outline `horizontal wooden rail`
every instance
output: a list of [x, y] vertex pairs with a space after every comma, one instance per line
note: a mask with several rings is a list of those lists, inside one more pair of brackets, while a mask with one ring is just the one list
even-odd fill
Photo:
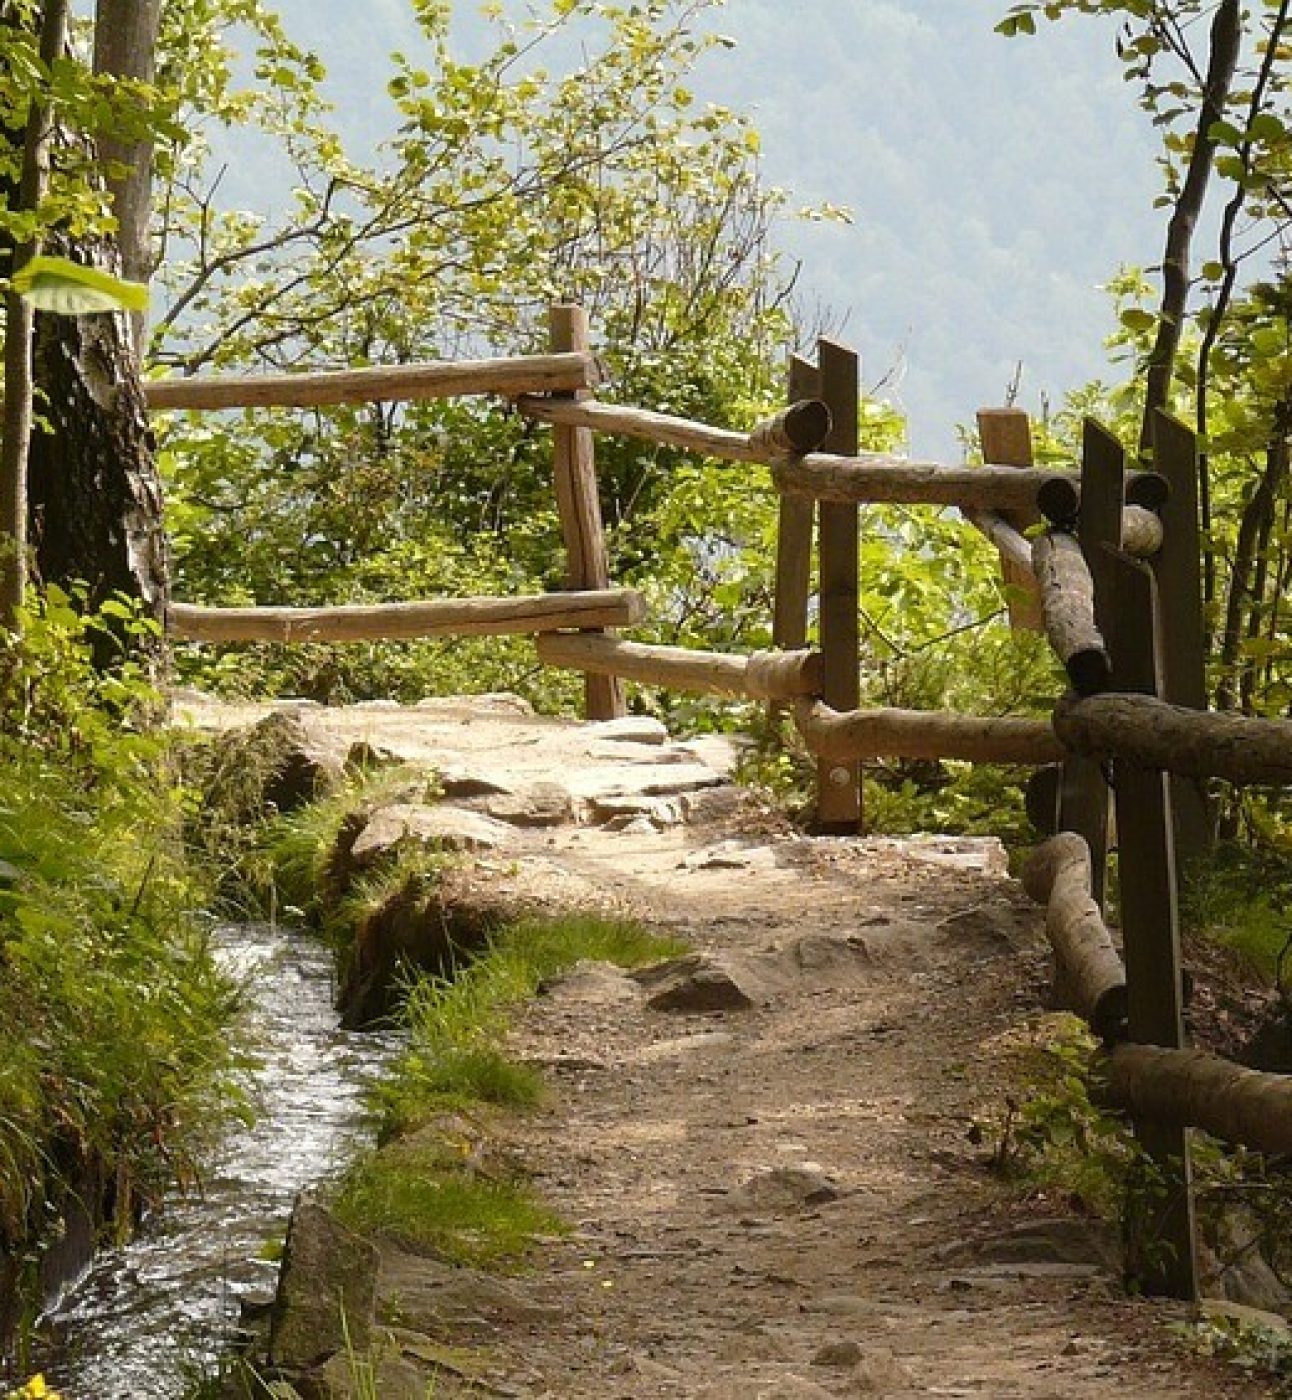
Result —
[[213, 608], [171, 603], [166, 614], [166, 631], [177, 639], [205, 642], [266, 641], [285, 642], [333, 642], [387, 640], [460, 635], [530, 634], [563, 629], [632, 626], [644, 621], [647, 610], [643, 596], [633, 590], [601, 590], [512, 597], [483, 597], [372, 605], [311, 608]]
[[1032, 544], [1033, 569], [1039, 585], [1046, 635], [1078, 694], [1091, 695], [1105, 688], [1112, 674], [1111, 662], [1105, 643], [1095, 623], [1095, 591], [1092, 576], [1076, 537], [1064, 532], [1051, 531], [1037, 537]]
[[756, 425], [749, 435], [750, 444], [773, 459], [802, 455], [819, 449], [828, 438], [833, 426], [833, 416], [828, 405], [820, 399], [803, 399], [793, 403], [772, 417]]
[[350, 370], [264, 375], [198, 377], [145, 381], [143, 387], [149, 409], [229, 409], [249, 407], [308, 407], [382, 401], [408, 401], [483, 394], [511, 396], [529, 392], [571, 392], [595, 388], [603, 379], [597, 359], [587, 353], [565, 353], [473, 361], [439, 362]]
[[1081, 698], [1063, 697], [1055, 709], [1053, 723], [1056, 736], [1071, 750], [1088, 756], [1120, 758], [1141, 766], [1196, 778], [1218, 777], [1240, 785], [1259, 784], [1292, 785], [1292, 721], [1250, 718], [1231, 714], [1204, 712], [1172, 705], [1148, 695], [1114, 693]]
[[821, 682], [821, 656], [810, 651], [762, 652], [747, 656], [628, 642], [615, 638], [592, 635], [554, 633], [541, 636], [537, 642], [538, 657], [544, 664], [596, 674], [613, 675], [635, 682], [690, 692], [718, 694], [761, 700], [790, 699], [819, 693]]
[[1077, 1012], [1106, 1043], [1125, 1037], [1128, 1006], [1125, 969], [1092, 893], [1092, 867], [1089, 847], [1084, 838], [1073, 832], [1064, 832], [1043, 843], [1032, 855], [1022, 872], [1022, 882], [1031, 899], [1046, 907], [1046, 928], [1055, 956], [1059, 1000]]
[[1004, 512], [1028, 512], [1035, 509], [1039, 489], [1057, 473], [1047, 470], [990, 466], [956, 467], [884, 454], [868, 454], [852, 457], [817, 453], [773, 464], [773, 480], [783, 493], [843, 504], [922, 504], [959, 507], [975, 511]]
[[516, 407], [525, 416], [553, 425], [586, 428], [606, 434], [620, 435], [701, 453], [724, 460], [769, 464], [784, 455], [753, 439], [753, 435], [715, 427], [651, 410], [608, 404], [590, 400], [578, 401], [553, 400], [525, 395], [517, 400]]
[[1046, 721], [1021, 718], [976, 717], [950, 712], [917, 711], [887, 708], [840, 713], [823, 704], [801, 701], [795, 707], [795, 720], [810, 751], [827, 759], [864, 759], [882, 757], [921, 759], [953, 759], [984, 763], [1021, 764], [1048, 764], [1062, 757], [1064, 751]]
[[1137, 1118], [1176, 1126], [1200, 1128], [1218, 1138], [1262, 1152], [1292, 1153], [1292, 1076], [1255, 1071], [1198, 1050], [1164, 1048], [1126, 1042], [1117, 1045], [1104, 1060], [1107, 1100]]

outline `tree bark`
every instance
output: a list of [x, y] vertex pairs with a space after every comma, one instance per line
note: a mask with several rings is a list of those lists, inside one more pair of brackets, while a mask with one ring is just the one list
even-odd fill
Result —
[[[152, 203], [153, 143], [149, 140], [125, 141], [103, 135], [98, 140], [99, 159], [106, 165], [124, 167], [124, 174], [107, 173], [106, 182], [112, 198], [123, 276], [147, 284], [155, 267], [149, 227]], [[155, 78], [156, 48], [162, 0], [97, 0], [94, 40], [93, 67], [97, 74], [151, 83]], [[143, 357], [146, 331], [146, 314], [141, 312], [130, 315], [135, 351]]]
[[[80, 317], [44, 316], [38, 319], [35, 356], [36, 378], [45, 398], [42, 412], [50, 427], [32, 435], [29, 477], [30, 527], [39, 579], [64, 585], [84, 581], [92, 607], [117, 592], [140, 599], [160, 621], [167, 597], [168, 553], [162, 522], [162, 495], [143, 398], [138, 365], [124, 314], [104, 314]], [[78, 262], [109, 262], [108, 248], [81, 246], [59, 250]]]

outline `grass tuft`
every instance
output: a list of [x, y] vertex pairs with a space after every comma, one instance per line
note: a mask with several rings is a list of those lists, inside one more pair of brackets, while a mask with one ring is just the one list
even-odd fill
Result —
[[390, 1238], [406, 1248], [433, 1253], [451, 1263], [480, 1267], [493, 1267], [520, 1259], [536, 1238], [561, 1233], [565, 1227], [522, 1180], [479, 1175], [464, 1163], [457, 1144], [438, 1134], [423, 1134], [414, 1139], [391, 1144], [353, 1168], [342, 1184], [333, 1208], [340, 1220], [357, 1230]]
[[403, 1015], [409, 1030], [409, 1046], [376, 1093], [383, 1138], [398, 1136], [445, 1109], [485, 1103], [523, 1109], [535, 1106], [542, 1097], [542, 1080], [533, 1068], [510, 1060], [503, 1049], [513, 1010], [535, 995], [542, 983], [583, 960], [607, 961], [622, 967], [640, 966], [685, 951], [685, 943], [653, 934], [635, 922], [582, 915], [551, 919], [526, 918], [496, 933], [484, 953], [449, 977], [425, 977], [410, 986]]

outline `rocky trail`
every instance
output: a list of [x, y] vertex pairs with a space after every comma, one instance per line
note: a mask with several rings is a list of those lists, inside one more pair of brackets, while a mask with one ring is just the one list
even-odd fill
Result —
[[[1123, 1296], [1115, 1237], [1056, 1198], [1020, 1202], [991, 1174], [977, 1122], [999, 1119], [1024, 1049], [1043, 1021], [1048, 966], [1040, 915], [1009, 876], [995, 841], [806, 838], [730, 783], [731, 748], [720, 740], [678, 745], [649, 720], [586, 725], [537, 718], [503, 700], [296, 710], [317, 745], [343, 755], [354, 746], [436, 768], [446, 794], [434, 817], [440, 836], [468, 849], [483, 882], [546, 907], [615, 909], [685, 938], [695, 952], [661, 971], [627, 975], [600, 965], [580, 966], [533, 1003], [516, 1031], [516, 1052], [543, 1067], [551, 1092], [541, 1112], [511, 1120], [502, 1150], [517, 1154], [572, 1232], [541, 1244], [524, 1273], [497, 1279], [389, 1249], [382, 1256], [379, 1311], [388, 1337], [378, 1393], [390, 1399], [461, 1394], [635, 1400], [883, 1396], [1246, 1397], [1276, 1392], [1183, 1346], [1167, 1328], [1187, 1310]], [[226, 729], [255, 719], [265, 708], [218, 706], [190, 697], [180, 706], [197, 724]], [[431, 820], [399, 807], [378, 818], [412, 832]]]

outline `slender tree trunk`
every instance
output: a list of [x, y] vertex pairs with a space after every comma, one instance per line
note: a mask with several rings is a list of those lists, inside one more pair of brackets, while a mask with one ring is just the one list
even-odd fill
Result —
[[[155, 267], [150, 231], [152, 199], [153, 147], [151, 140], [128, 142], [105, 136], [98, 139], [99, 158], [106, 165], [126, 167], [126, 173], [106, 176], [118, 227], [117, 238], [123, 276], [132, 280], [148, 283]], [[93, 60], [95, 73], [150, 83], [155, 79], [157, 39], [162, 0], [97, 0]], [[136, 351], [143, 357], [147, 318], [141, 311], [130, 316]]]
[[[47, 401], [42, 412], [50, 428], [32, 436], [29, 475], [29, 524], [38, 575], [44, 582], [86, 582], [93, 605], [118, 592], [139, 598], [159, 617], [166, 603], [168, 555], [162, 524], [162, 496], [140, 384], [139, 358], [127, 316], [118, 313], [80, 317], [40, 317], [35, 346], [36, 379]], [[151, 76], [158, 11], [157, 0], [100, 0], [96, 25], [95, 68], [104, 73], [146, 79]], [[111, 185], [131, 274], [147, 277], [149, 257], [147, 229], [152, 153], [147, 143], [128, 146], [109, 140], [102, 143], [100, 155], [132, 165], [131, 173]], [[102, 242], [58, 240], [56, 251], [72, 260], [122, 272], [115, 248]]]
[[1217, 7], [1210, 32], [1208, 65], [1193, 146], [1184, 180], [1169, 224], [1162, 266], [1163, 286], [1157, 336], [1148, 359], [1146, 401], [1141, 433], [1141, 449], [1150, 445], [1154, 411], [1167, 405], [1187, 309], [1191, 244], [1211, 176], [1216, 145], [1209, 132], [1225, 113], [1241, 48], [1243, 25], [1241, 0], [1223, 0]]
[[[0, 626], [15, 628], [26, 589], [28, 541], [27, 525], [29, 456], [33, 417], [33, 373], [34, 313], [29, 304], [11, 291], [5, 297], [5, 314], [3, 438], [0, 442]], [[35, 102], [28, 116], [22, 139], [22, 169], [16, 207], [34, 211], [42, 200], [48, 171], [51, 122], [48, 106]], [[39, 48], [42, 61], [48, 66], [62, 54], [65, 45], [69, 10], [68, 0], [47, 0], [41, 19]], [[10, 275], [40, 250], [39, 236], [9, 249], [10, 259]], [[13, 25], [14, 18], [6, 7], [2, 22]]]

